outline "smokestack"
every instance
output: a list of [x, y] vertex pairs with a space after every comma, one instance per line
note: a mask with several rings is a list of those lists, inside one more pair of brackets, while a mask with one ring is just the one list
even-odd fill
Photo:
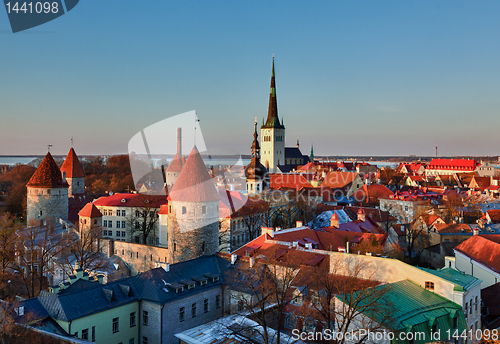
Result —
[[182, 136], [181, 132], [182, 130], [183, 129], [179, 128], [177, 130], [177, 153], [179, 158], [181, 159], [182, 157]]

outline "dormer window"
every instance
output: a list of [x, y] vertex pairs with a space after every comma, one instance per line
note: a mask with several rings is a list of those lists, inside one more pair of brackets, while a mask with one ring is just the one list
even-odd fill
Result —
[[426, 281], [425, 284], [425, 289], [432, 290], [434, 290], [434, 282], [428, 281]]

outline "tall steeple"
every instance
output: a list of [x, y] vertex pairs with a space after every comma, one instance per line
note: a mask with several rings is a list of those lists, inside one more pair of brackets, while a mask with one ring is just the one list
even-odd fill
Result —
[[247, 191], [249, 195], [262, 192], [266, 186], [267, 171], [265, 167], [261, 164], [260, 159], [260, 147], [258, 139], [257, 128], [257, 116], [255, 122], [254, 138], [253, 143], [251, 147], [251, 163], [245, 167], [245, 172], [247, 183]]
[[282, 122], [281, 124], [278, 117], [277, 100], [276, 93], [275, 76], [274, 57], [273, 55], [272, 70], [271, 83], [270, 90], [269, 103], [268, 116], [266, 122], [263, 127], [276, 128], [283, 128]]

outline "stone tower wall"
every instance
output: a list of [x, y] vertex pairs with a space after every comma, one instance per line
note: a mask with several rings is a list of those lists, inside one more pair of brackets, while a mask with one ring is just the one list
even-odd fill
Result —
[[[261, 162], [267, 169], [269, 163], [269, 172], [272, 173], [277, 172], [277, 165], [285, 165], [285, 129], [267, 128], [261, 128]], [[270, 141], [265, 141], [264, 137], [270, 137]], [[282, 137], [282, 141], [277, 141], [277, 137]]]
[[[172, 202], [172, 210], [175, 210], [175, 214], [169, 213], [168, 235], [169, 263], [176, 263], [196, 258], [205, 255], [213, 254], [217, 252], [219, 248], [219, 226], [218, 217], [219, 211], [218, 209], [219, 201], [212, 201], [210, 202]], [[203, 208], [205, 205], [206, 213], [203, 215]], [[183, 206], [186, 210], [183, 215]]]
[[85, 189], [85, 178], [67, 178], [66, 180], [69, 185], [68, 192], [69, 197], [70, 197], [76, 194], [80, 194], [84, 193]]
[[42, 220], [47, 218], [58, 223], [59, 219], [68, 220], [68, 188], [65, 187], [61, 188], [36, 188], [28, 187], [27, 194], [27, 218], [28, 224], [33, 220]]

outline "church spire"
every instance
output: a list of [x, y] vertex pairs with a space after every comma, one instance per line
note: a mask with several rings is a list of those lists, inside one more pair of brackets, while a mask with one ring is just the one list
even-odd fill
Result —
[[283, 127], [279, 120], [278, 113], [276, 92], [275, 77], [274, 56], [273, 56], [271, 81], [269, 101], [268, 117], [264, 126], [272, 128], [279, 128]]

